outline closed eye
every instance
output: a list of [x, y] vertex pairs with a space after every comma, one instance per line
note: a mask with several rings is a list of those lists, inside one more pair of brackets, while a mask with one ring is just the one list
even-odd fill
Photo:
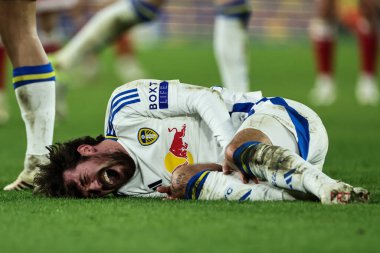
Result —
[[83, 176], [84, 182], [86, 185], [90, 183], [90, 179], [88, 175], [89, 174], [86, 174]]

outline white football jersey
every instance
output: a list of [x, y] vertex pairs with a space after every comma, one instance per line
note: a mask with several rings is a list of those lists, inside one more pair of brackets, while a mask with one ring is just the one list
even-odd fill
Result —
[[183, 164], [206, 163], [221, 163], [223, 159], [223, 150], [230, 141], [235, 133], [246, 119], [261, 114], [269, 115], [278, 121], [294, 135], [300, 156], [309, 162], [319, 161], [323, 164], [328, 144], [326, 131], [318, 115], [309, 108], [297, 102], [279, 97], [263, 97], [260, 91], [247, 93], [236, 92], [219, 87], [207, 88], [181, 83], [177, 80], [168, 81], [152, 80], [137, 80], [117, 88], [113, 93], [109, 101], [106, 115], [105, 128], [105, 135], [107, 139], [113, 139], [119, 142], [128, 152], [136, 164], [136, 172], [130, 181], [119, 189], [119, 194], [134, 196], [160, 196], [155, 190], [160, 184], [169, 185], [172, 171]]
[[154, 191], [161, 184], [168, 185], [172, 171], [179, 166], [185, 164], [223, 162], [223, 150], [232, 138], [235, 131], [244, 119], [235, 115], [232, 123], [230, 115], [242, 114], [238, 111], [230, 114], [236, 101], [244, 103], [249, 100], [254, 102], [261, 98], [261, 92], [244, 94], [230, 92], [220, 88], [207, 88], [181, 83], [177, 80], [168, 81], [152, 80], [137, 80], [117, 88], [113, 93], [108, 104], [105, 123], [105, 135], [107, 139], [113, 139], [117, 141], [125, 148], [136, 164], [136, 171], [133, 177], [126, 185], [119, 189], [119, 194], [139, 196], [150, 196], [160, 195]]

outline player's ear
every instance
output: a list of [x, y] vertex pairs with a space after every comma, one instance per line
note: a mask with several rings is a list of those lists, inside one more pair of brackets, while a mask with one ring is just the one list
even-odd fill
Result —
[[96, 150], [94, 146], [87, 144], [83, 144], [79, 146], [78, 145], [77, 151], [83, 156], [87, 156], [95, 154], [97, 150]]

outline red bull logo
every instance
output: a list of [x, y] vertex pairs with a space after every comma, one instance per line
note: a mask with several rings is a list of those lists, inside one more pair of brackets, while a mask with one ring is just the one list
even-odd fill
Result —
[[184, 139], [186, 132], [186, 126], [185, 123], [182, 127], [181, 131], [178, 131], [177, 128], [169, 128], [168, 131], [171, 132], [175, 131], [172, 143], [169, 150], [172, 153], [176, 156], [179, 157], [187, 158], [187, 153], [188, 143], [185, 142]]
[[169, 153], [166, 155], [165, 160], [165, 166], [167, 170], [171, 173], [178, 167], [183, 165], [190, 164], [194, 164], [192, 155], [188, 150], [188, 144], [185, 140], [186, 134], [186, 125], [185, 123], [179, 131], [177, 128], [168, 128], [168, 132], [170, 133], [174, 133], [172, 142], [169, 149]]

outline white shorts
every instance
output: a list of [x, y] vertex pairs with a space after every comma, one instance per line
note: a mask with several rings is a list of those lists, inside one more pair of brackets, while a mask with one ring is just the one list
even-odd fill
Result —
[[[299, 147], [299, 143], [297, 135], [297, 129], [288, 112], [284, 106], [273, 104], [269, 101], [259, 103], [253, 107], [255, 112], [244, 121], [237, 132], [249, 128], [254, 128], [264, 133], [269, 138], [273, 145], [284, 147], [300, 155]], [[286, 103], [291, 107], [296, 110], [296, 112], [307, 120], [309, 133], [308, 154], [306, 160], [317, 167], [322, 170], [328, 148], [328, 138], [326, 130], [321, 120], [317, 114], [305, 105], [285, 98]]]

